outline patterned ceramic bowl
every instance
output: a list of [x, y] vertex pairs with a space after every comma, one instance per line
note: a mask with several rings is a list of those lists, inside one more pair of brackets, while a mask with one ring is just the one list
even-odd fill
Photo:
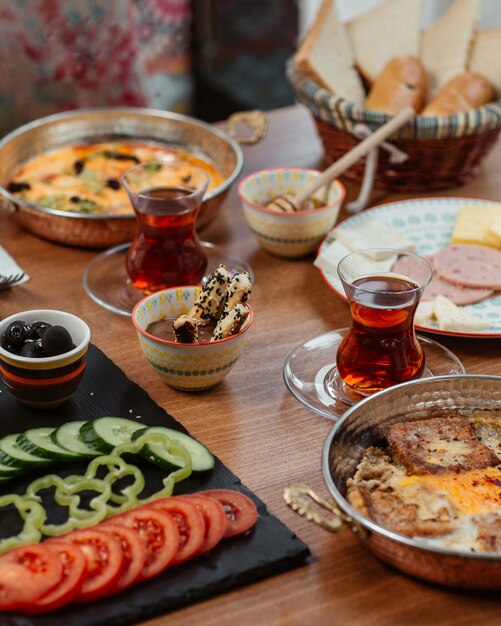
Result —
[[0, 346], [0, 373], [9, 392], [21, 402], [32, 407], [49, 409], [62, 404], [72, 396], [82, 380], [86, 364], [86, 357], [91, 335], [88, 325], [81, 319], [73, 314], [61, 311], [40, 309], [20, 312], [3, 319], [0, 323], [0, 334], [6, 330], [10, 323], [16, 320], [22, 320], [31, 325], [34, 321], [44, 321], [50, 324], [63, 326], [71, 335], [75, 348], [61, 355], [39, 358], [23, 357], [13, 354]]
[[189, 311], [200, 291], [199, 287], [187, 286], [166, 289], [147, 296], [136, 305], [132, 313], [132, 319], [137, 331], [140, 344], [147, 361], [156, 373], [171, 387], [186, 391], [202, 391], [210, 388], [222, 381], [235, 364], [241, 353], [254, 315], [251, 309], [248, 317], [240, 332], [225, 339], [209, 342], [201, 342], [193, 344], [181, 343], [156, 337], [146, 330], [151, 323], [164, 319], [174, 319]]
[[323, 205], [315, 209], [292, 212], [280, 212], [267, 208], [266, 204], [277, 196], [296, 193], [311, 183], [320, 175], [320, 171], [298, 168], [276, 168], [256, 172], [244, 178], [240, 183], [238, 189], [245, 217], [250, 228], [263, 248], [276, 256], [293, 258], [303, 256], [314, 251], [335, 223], [345, 194], [345, 189], [339, 181], [335, 181], [328, 186], [320, 189], [312, 197], [321, 201]]

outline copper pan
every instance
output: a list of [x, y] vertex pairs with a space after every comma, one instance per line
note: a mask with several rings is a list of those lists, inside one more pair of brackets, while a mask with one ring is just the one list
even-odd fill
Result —
[[[35, 205], [21, 200], [6, 189], [18, 165], [41, 152], [67, 144], [123, 139], [127, 140], [160, 142], [181, 147], [200, 156], [209, 158], [224, 178], [224, 182], [208, 193], [200, 210], [197, 228], [201, 230], [215, 219], [219, 207], [242, 169], [243, 157], [238, 141], [217, 128], [193, 118], [169, 112], [147, 109], [125, 107], [115, 108], [84, 109], [62, 113], [43, 118], [22, 126], [4, 137], [0, 142], [0, 193], [4, 201], [4, 206], [12, 215], [12, 219], [35, 234], [50, 240], [74, 246], [104, 248], [132, 240], [136, 230], [136, 224], [133, 212], [129, 215], [94, 215], [74, 214]], [[245, 112], [240, 114], [241, 119], [251, 125], [258, 112], [248, 112], [250, 119], [245, 120]], [[266, 130], [261, 119], [261, 128], [256, 130], [257, 141], [260, 137], [259, 130]]]
[[331, 430], [324, 444], [322, 459], [323, 476], [334, 503], [321, 498], [305, 485], [292, 485], [284, 491], [285, 500], [295, 511], [329, 530], [338, 532], [345, 524], [375, 556], [405, 573], [426, 581], [452, 587], [487, 590], [501, 589], [501, 554], [489, 552], [481, 553], [462, 552], [447, 548], [432, 547], [423, 539], [409, 538], [388, 530], [362, 515], [349, 504], [345, 497], [347, 479], [352, 476], [366, 448], [381, 443], [381, 427], [389, 424], [444, 415], [451, 411], [465, 412], [476, 409], [501, 411], [501, 376], [460, 375], [424, 379], [403, 384], [378, 393], [364, 400], [347, 411]]

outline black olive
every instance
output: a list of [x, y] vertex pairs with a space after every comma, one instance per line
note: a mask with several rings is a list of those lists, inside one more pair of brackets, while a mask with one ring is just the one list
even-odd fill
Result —
[[44, 333], [51, 325], [44, 321], [35, 321], [31, 326], [31, 338], [36, 340], [37, 339], [41, 339]]
[[27, 357], [32, 358], [41, 358], [46, 356], [43, 350], [42, 346], [41, 339], [35, 340], [27, 340], [23, 345], [19, 352], [19, 356]]
[[116, 160], [127, 161], [129, 160], [139, 164], [140, 162], [139, 158], [134, 155], [124, 154], [125, 153], [111, 152], [111, 151], [106, 153], [106, 158], [108, 158]]
[[9, 192], [19, 192], [25, 190], [30, 190], [31, 188], [30, 184], [26, 182], [17, 182], [13, 181], [11, 182], [10, 182], [7, 188]]
[[119, 181], [115, 179], [108, 179], [106, 182], [106, 186], [114, 190], [119, 190], [121, 186]]
[[31, 337], [31, 328], [29, 324], [22, 320], [17, 320], [8, 325], [5, 334], [5, 339], [8, 345], [16, 351], [22, 347], [25, 341]]
[[42, 336], [42, 347], [46, 356], [56, 356], [72, 350], [74, 346], [70, 333], [62, 326], [54, 325], [46, 329]]
[[70, 198], [70, 202], [75, 203], [75, 204], [80, 203], [81, 200], [79, 196], [71, 196]]
[[73, 164], [74, 173], [79, 174], [83, 171], [84, 167], [84, 161], [80, 159], [81, 160], [76, 160]]

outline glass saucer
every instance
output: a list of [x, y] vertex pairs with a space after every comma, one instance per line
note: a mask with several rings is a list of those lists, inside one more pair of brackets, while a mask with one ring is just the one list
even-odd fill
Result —
[[[335, 421], [351, 406], [366, 397], [354, 391], [343, 382], [336, 368], [336, 355], [338, 347], [342, 340], [349, 333], [349, 328], [342, 328], [314, 337], [295, 347], [286, 358], [283, 370], [284, 381], [290, 392], [306, 407], [322, 416]], [[422, 377], [465, 374], [466, 370], [460, 360], [450, 351], [440, 344], [426, 337], [417, 335], [425, 353], [426, 365]]]
[[[88, 295], [99, 305], [115, 313], [130, 317], [135, 304], [146, 295], [134, 286], [127, 275], [125, 267], [125, 259], [130, 243], [125, 243], [108, 249], [94, 257], [85, 270], [83, 276], [83, 286]], [[218, 246], [207, 242], [201, 242], [208, 256], [208, 263], [206, 277], [214, 271], [220, 264], [224, 264], [229, 271], [233, 273], [248, 272], [253, 284], [254, 280], [253, 272], [249, 264], [240, 258], [229, 254]]]

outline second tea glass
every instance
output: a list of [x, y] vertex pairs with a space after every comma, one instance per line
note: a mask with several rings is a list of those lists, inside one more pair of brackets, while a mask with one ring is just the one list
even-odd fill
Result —
[[136, 216], [138, 231], [127, 252], [126, 259], [126, 271], [135, 287], [146, 293], [152, 293], [162, 289], [183, 285], [195, 285], [201, 282], [207, 267], [207, 255], [196, 233], [196, 218], [209, 182], [209, 177], [204, 170], [183, 162], [174, 162], [166, 163], [153, 162], [137, 165], [126, 171], [122, 178], [122, 183], [128, 194]]

